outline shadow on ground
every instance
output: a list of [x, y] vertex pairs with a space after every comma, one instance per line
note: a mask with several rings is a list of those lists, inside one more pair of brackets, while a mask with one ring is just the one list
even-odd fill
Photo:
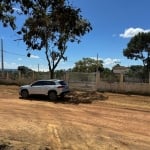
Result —
[[[100, 101], [107, 100], [108, 98], [108, 96], [104, 93], [102, 93], [94, 91], [82, 92], [84, 91], [73, 91], [69, 93], [69, 94], [62, 98], [63, 97], [57, 97], [59, 98], [55, 101], [49, 100], [47, 96], [41, 95], [32, 95], [27, 99], [23, 99], [24, 100], [39, 101], [51, 102], [55, 103], [70, 104], [81, 104], [79, 103], [89, 104], [95, 101]], [[19, 98], [22, 99], [21, 97]]]

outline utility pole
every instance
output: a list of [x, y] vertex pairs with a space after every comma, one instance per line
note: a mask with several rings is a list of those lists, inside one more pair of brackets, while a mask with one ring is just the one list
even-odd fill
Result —
[[2, 77], [4, 76], [4, 66], [3, 53], [3, 39], [1, 39], [1, 65]]
[[[149, 60], [150, 56], [150, 52], [148, 51], [148, 56], [147, 62], [148, 70], [148, 81], [150, 85], [150, 64]], [[147, 43], [148, 47], [148, 49], [149, 51], [150, 49], [150, 43]]]
[[39, 63], [38, 65], [38, 74], [39, 72]]
[[99, 62], [99, 56], [97, 52], [97, 65], [96, 72], [98, 72]]
[[38, 65], [38, 79], [39, 77], [39, 63]]

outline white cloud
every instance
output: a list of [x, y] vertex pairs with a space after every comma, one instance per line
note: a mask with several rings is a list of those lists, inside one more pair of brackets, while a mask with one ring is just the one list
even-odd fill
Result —
[[[8, 63], [10, 62], [4, 62], [4, 68], [7, 69], [16, 69], [18, 66], [18, 64], [14, 62]], [[1, 64], [0, 66], [1, 68]]]
[[133, 37], [138, 34], [138, 33], [143, 32], [145, 33], [150, 32], [150, 29], [147, 29], [145, 30], [141, 28], [134, 28], [130, 27], [132, 28], [125, 29], [124, 33], [122, 33], [121, 32], [120, 37], [125, 38], [129, 38]]
[[32, 55], [31, 53], [30, 58], [39, 59], [40, 57], [36, 55]]
[[114, 65], [119, 64], [120, 64], [120, 61], [122, 60], [118, 59], [106, 58], [107, 59], [102, 59], [104, 63], [103, 62], [104, 68], [112, 68]]
[[[102, 60], [103, 62], [104, 69], [105, 68], [110, 68], [111, 69], [114, 65], [122, 63], [121, 62], [121, 60], [116, 58], [112, 59], [113, 58], [104, 58], [106, 59], [102, 58], [98, 58], [98, 60]], [[97, 58], [95, 57], [90, 57], [93, 59], [97, 60]]]

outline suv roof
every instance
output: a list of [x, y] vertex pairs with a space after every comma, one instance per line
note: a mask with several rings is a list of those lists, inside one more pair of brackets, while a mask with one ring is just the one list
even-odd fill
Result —
[[63, 81], [65, 80], [55, 79], [43, 79], [41, 80], [35, 80], [38, 81], [55, 81], [53, 82], [58, 81]]

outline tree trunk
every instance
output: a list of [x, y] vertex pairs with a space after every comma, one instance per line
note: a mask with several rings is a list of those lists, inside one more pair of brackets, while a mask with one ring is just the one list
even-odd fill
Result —
[[48, 42], [46, 42], [45, 48], [45, 52], [46, 58], [48, 62], [49, 74], [49, 78], [52, 79], [53, 79], [54, 74], [54, 70], [51, 69], [51, 65], [48, 52]]
[[50, 79], [54, 79], [54, 70], [52, 70], [48, 73], [50, 74]]

